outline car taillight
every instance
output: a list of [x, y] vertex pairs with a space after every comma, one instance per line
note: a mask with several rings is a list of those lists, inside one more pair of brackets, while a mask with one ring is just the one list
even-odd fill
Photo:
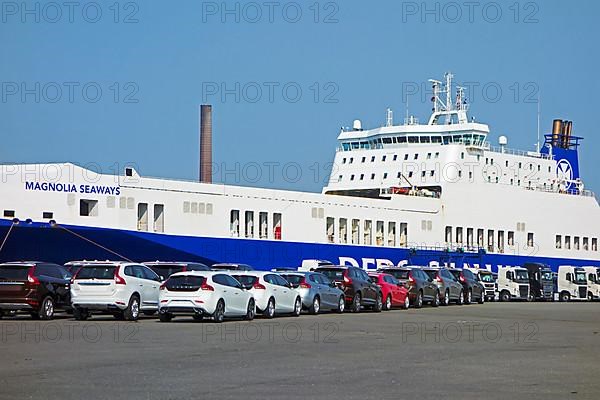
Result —
[[412, 274], [409, 274], [408, 279], [409, 282], [411, 283], [415, 283], [415, 281], [413, 277], [412, 278]]
[[168, 280], [166, 281], [160, 285], [159, 290], [161, 290], [161, 291], [166, 289], [166, 285], [168, 281]]
[[34, 275], [34, 267], [31, 267], [28, 271], [27, 279], [28, 283], [32, 284], [33, 285], [39, 285], [40, 283], [39, 279], [35, 276]]
[[119, 268], [115, 268], [114, 277], [115, 284], [120, 285], [126, 285], [126, 283], [125, 279], [121, 276], [119, 274]]
[[343, 278], [344, 282], [342, 282], [346, 285], [352, 284], [352, 279], [348, 276], [348, 272], [346, 270], [343, 274]]
[[435, 278], [436, 281], [440, 283], [441, 283], [443, 282], [440, 276], [439, 275], [438, 273]]
[[459, 279], [461, 282], [465, 282], [466, 281], [463, 275], [461, 274], [459, 278]]
[[251, 287], [255, 288], [253, 289], [266, 290], [266, 287], [263, 285], [257, 282]]
[[306, 283], [306, 278], [302, 278], [302, 280], [299, 285], [300, 288], [304, 288], [309, 289], [311, 288], [311, 286], [307, 281]]
[[208, 283], [203, 283], [200, 287], [201, 290], [208, 291], [214, 291], [214, 287], [210, 285], [206, 284]]

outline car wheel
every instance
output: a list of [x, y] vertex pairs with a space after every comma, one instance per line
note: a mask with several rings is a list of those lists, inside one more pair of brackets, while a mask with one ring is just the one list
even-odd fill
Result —
[[465, 304], [471, 304], [472, 302], [472, 290], [468, 290], [466, 295]]
[[204, 316], [201, 314], [195, 314], [191, 317], [193, 317], [194, 321], [200, 322], [204, 320]]
[[173, 316], [172, 314], [166, 313], [160, 313], [159, 316], [159, 321], [162, 322], [169, 322], [172, 320]]
[[256, 308], [254, 299], [250, 299], [249, 304], [248, 302], [247, 310], [245, 318], [246, 320], [251, 321], [253, 320], [256, 314]]
[[84, 321], [88, 319], [90, 315], [88, 311], [88, 310], [76, 307], [73, 310], [73, 315], [76, 320], [80, 321]]
[[53, 318], [54, 314], [54, 300], [50, 297], [46, 297], [42, 302], [41, 306], [38, 313], [39, 314], [39, 318], [43, 320], [50, 320]]
[[312, 314], [314, 315], [319, 313], [320, 309], [320, 300], [318, 296], [315, 296], [309, 309], [310, 314]]
[[570, 300], [570, 293], [566, 292], [562, 292], [560, 296], [560, 301], [565, 302], [571, 301]]
[[417, 297], [415, 301], [415, 308], [421, 308], [423, 305], [423, 293], [421, 290], [417, 293]]
[[449, 305], [450, 301], [450, 295], [448, 290], [446, 290], [443, 301], [442, 305], [447, 306]]
[[140, 301], [138, 296], [137, 295], [133, 295], [130, 299], [127, 307], [124, 311], [123, 313], [124, 317], [125, 320], [130, 321], [135, 321], [139, 318], [140, 306]]
[[351, 311], [356, 313], [361, 311], [361, 297], [360, 293], [355, 293], [355, 294], [352, 301], [352, 306]]
[[406, 310], [409, 309], [410, 305], [410, 302], [409, 297], [407, 292], [404, 303], [402, 307], [402, 309]]
[[383, 304], [382, 293], [378, 293], [375, 302], [375, 304], [372, 309], [375, 312], [381, 312], [383, 308]]
[[485, 294], [482, 292], [480, 295], [480, 297], [478, 303], [480, 304], [484, 304], [486, 299]]
[[213, 314], [213, 318], [214, 322], [218, 323], [222, 323], [224, 321], [225, 307], [225, 306], [223, 299], [219, 300], [216, 306], [215, 312]]
[[296, 317], [300, 316], [302, 308], [302, 302], [300, 297], [297, 297], [294, 304], [294, 310], [293, 315]]
[[463, 305], [464, 303], [464, 299], [465, 299], [464, 295], [464, 291], [461, 290], [459, 294], [459, 296], [456, 302], [457, 305]]
[[275, 314], [275, 300], [272, 298], [270, 298], [268, 302], [267, 306], [263, 313], [266, 318], [273, 318]]
[[434, 298], [432, 301], [431, 305], [434, 307], [439, 307], [440, 305], [440, 295], [439, 290], [436, 290]]
[[505, 302], [510, 301], [511, 297], [510, 293], [507, 291], [503, 291], [500, 295], [500, 301]]
[[386, 298], [386, 300], [383, 306], [383, 309], [387, 311], [391, 310], [392, 306], [392, 300], [391, 295], [388, 295]]
[[345, 310], [345, 300], [343, 296], [340, 296], [338, 302], [338, 306], [336, 311], [339, 313], [343, 313]]

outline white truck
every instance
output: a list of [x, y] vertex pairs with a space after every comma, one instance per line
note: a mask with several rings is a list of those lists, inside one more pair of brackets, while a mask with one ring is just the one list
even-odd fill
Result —
[[581, 267], [563, 265], [558, 268], [557, 288], [556, 292], [560, 301], [564, 302], [572, 300], [588, 300], [588, 284], [585, 270]]
[[586, 274], [588, 286], [588, 300], [593, 300], [600, 299], [600, 267], [594, 266], [586, 266], [582, 267]]
[[486, 269], [470, 267], [464, 267], [473, 273], [478, 279], [480, 283], [484, 286], [485, 290], [485, 301], [494, 301], [496, 294], [496, 279], [494, 278], [494, 274]]
[[498, 266], [497, 290], [498, 296], [500, 301], [521, 300], [530, 300], [530, 287], [528, 270], [524, 268], [516, 266]]

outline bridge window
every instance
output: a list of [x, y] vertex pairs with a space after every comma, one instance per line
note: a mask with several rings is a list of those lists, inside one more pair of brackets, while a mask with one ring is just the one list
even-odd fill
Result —
[[571, 248], [571, 237], [569, 236], [565, 236], [565, 248], [566, 250], [570, 250]]
[[352, 244], [359, 244], [360, 242], [360, 220], [356, 219], [352, 219]]
[[419, 141], [419, 137], [415, 136], [411, 136], [409, 137], [408, 138], [408, 143], [418, 143]]
[[555, 244], [555, 248], [557, 249], [561, 249], [562, 247], [562, 236], [560, 235], [556, 235]]
[[367, 245], [371, 245], [372, 243], [372, 221], [370, 220], [365, 220], [364, 223], [364, 244]]
[[384, 242], [384, 222], [382, 221], [377, 221], [376, 226], [376, 245], [379, 246], [383, 246]]
[[443, 136], [443, 142], [444, 144], [448, 144], [452, 143], [452, 137], [450, 136]]
[[259, 212], [259, 238], [262, 239], [267, 239], [268, 237], [268, 213], [266, 212]]
[[598, 251], [598, 249], [597, 238], [592, 238], [592, 242], [591, 249], [593, 251]]
[[529, 247], [533, 247], [534, 245], [534, 233], [529, 232], [527, 236], [527, 246]]
[[137, 229], [140, 231], [148, 231], [148, 204], [146, 203], [140, 203], [138, 204], [137, 223]]
[[[282, 240], [282, 214], [280, 213], [273, 213], [273, 229], [274, 239], [277, 240]], [[319, 209], [319, 214], [323, 214], [322, 213], [323, 208]], [[319, 217], [322, 218], [322, 215]]]
[[399, 242], [399, 246], [405, 247], [408, 243], [408, 224], [406, 223], [400, 223]]
[[452, 243], [452, 227], [450, 226], [446, 226], [445, 231], [445, 241], [448, 245]]
[[407, 137], [403, 136], [402, 137], [398, 137], [397, 140], [398, 143], [407, 143]]
[[478, 229], [477, 232], [477, 245], [479, 248], [483, 248], [484, 246], [484, 229]]
[[390, 144], [392, 143], [392, 139], [388, 137], [386, 137], [382, 139], [383, 143], [386, 144]]
[[246, 211], [245, 214], [245, 237], [248, 238], [253, 238], [254, 236], [254, 212], [252, 211]]
[[347, 219], [345, 218], [340, 218], [339, 221], [339, 235], [340, 243], [347, 243]]
[[456, 241], [457, 243], [462, 245], [463, 241], [463, 228], [461, 227], [457, 227], [456, 230]]
[[335, 228], [334, 226], [335, 222], [334, 218], [331, 217], [327, 217], [326, 222], [326, 229], [327, 239], [329, 243], [334, 243], [335, 232]]
[[164, 232], [164, 205], [162, 204], [154, 204], [153, 211], [153, 228], [155, 232]]
[[420, 139], [420, 143], [430, 143], [431, 141], [429, 136], [421, 136]]
[[494, 250], [494, 230], [488, 230], [488, 242], [487, 240], [488, 247], [488, 251], [493, 252]]
[[474, 230], [473, 228], [467, 228], [467, 246], [468, 248], [472, 248], [473, 246], [473, 242], [474, 236], [473, 238]]
[[583, 249], [584, 251], [588, 251], [589, 249], [589, 239], [586, 237], [584, 237], [583, 240]]
[[442, 143], [442, 137], [440, 136], [432, 136], [431, 138], [431, 142], [434, 143]]
[[514, 231], [508, 231], [507, 240], [508, 246], [512, 246], [511, 247], [515, 245], [514, 235]]
[[575, 236], [574, 239], [574, 250], [580, 250], [580, 238], [577, 236]]
[[498, 248], [500, 253], [503, 253], [504, 251], [504, 231], [500, 231], [502, 230], [498, 231]]
[[396, 245], [396, 223], [394, 222], [389, 222], [388, 225], [388, 246], [395, 247]]

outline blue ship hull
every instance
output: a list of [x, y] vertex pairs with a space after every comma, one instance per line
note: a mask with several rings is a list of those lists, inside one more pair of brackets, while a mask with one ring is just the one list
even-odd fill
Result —
[[496, 271], [498, 265], [522, 265], [526, 262], [538, 262], [548, 264], [556, 272], [559, 265], [590, 265], [590, 261], [584, 260], [498, 254], [449, 252], [441, 250], [431, 250], [331, 244], [301, 243], [294, 242], [184, 236], [80, 226], [52, 226], [48, 223], [22, 222], [13, 226], [11, 220], [0, 219], [0, 243], [6, 239], [0, 254], [0, 261], [37, 260], [62, 264], [74, 260], [129, 260], [137, 262], [156, 260], [173, 261], [198, 261], [210, 265], [217, 262], [237, 262], [249, 264], [258, 269], [267, 270], [276, 267], [299, 267], [303, 259], [322, 259], [338, 263], [341, 257], [350, 257], [363, 266], [363, 258], [373, 259], [369, 263], [369, 268], [376, 268], [375, 259], [389, 260], [395, 264], [405, 260], [414, 265], [426, 265], [431, 261], [475, 264], [492, 266], [492, 270]]

